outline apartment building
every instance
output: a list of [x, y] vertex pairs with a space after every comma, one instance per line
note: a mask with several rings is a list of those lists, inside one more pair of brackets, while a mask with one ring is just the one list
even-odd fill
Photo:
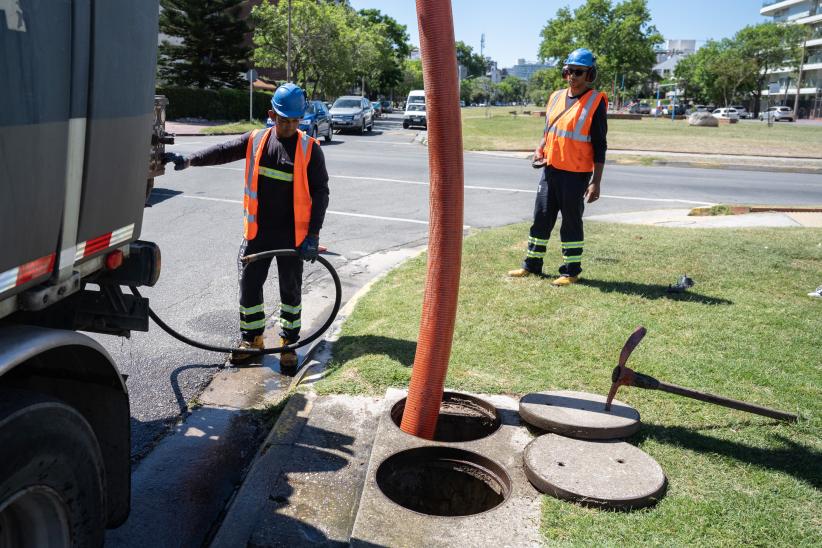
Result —
[[[822, 0], [763, 0], [760, 15], [772, 17], [774, 22], [809, 26], [810, 35], [805, 44], [806, 54], [802, 72], [801, 88], [797, 89], [796, 74], [786, 70], [773, 72], [771, 81], [779, 84], [780, 91], [771, 98], [771, 104], [783, 104], [793, 107], [797, 92], [799, 95], [798, 116], [822, 118]], [[763, 90], [763, 96], [768, 96], [768, 90]]]

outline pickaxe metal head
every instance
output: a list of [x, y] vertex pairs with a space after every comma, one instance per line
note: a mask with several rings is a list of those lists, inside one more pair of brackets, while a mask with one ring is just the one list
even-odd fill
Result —
[[633, 351], [645, 336], [647, 332], [645, 327], [639, 326], [627, 340], [621, 351], [618, 364], [614, 369], [612, 373], [612, 384], [608, 394], [605, 406], [605, 411], [610, 411], [611, 404], [620, 386], [634, 384], [636, 377], [635, 372], [626, 366], [628, 359]]

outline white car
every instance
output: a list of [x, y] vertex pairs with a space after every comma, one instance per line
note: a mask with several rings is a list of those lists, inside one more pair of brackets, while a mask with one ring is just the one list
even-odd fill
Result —
[[794, 122], [794, 114], [791, 108], [784, 106], [772, 106], [766, 111], [759, 113], [759, 120], [780, 121], [784, 120]]
[[716, 109], [712, 112], [712, 116], [718, 119], [739, 120], [739, 113], [735, 108], [729, 107], [727, 108], [720, 108]]
[[747, 119], [751, 118], [751, 114], [744, 106], [738, 105], [733, 105], [730, 107], [736, 109], [740, 119]]

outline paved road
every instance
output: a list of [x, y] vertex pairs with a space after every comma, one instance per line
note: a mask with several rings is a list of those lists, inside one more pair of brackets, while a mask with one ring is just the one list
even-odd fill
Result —
[[[172, 325], [195, 338], [226, 345], [232, 344], [237, 321], [236, 253], [242, 237], [242, 161], [228, 165], [172, 172], [157, 180], [151, 208], [146, 210], [142, 238], [158, 242], [163, 252], [163, 271], [158, 286], [144, 292], [159, 315]], [[413, 141], [417, 131], [402, 129], [399, 114], [377, 122], [374, 132], [366, 135], [335, 135], [332, 143], [323, 146], [331, 179], [331, 202], [320, 241], [336, 254], [331, 260], [338, 266], [382, 251], [425, 244], [428, 228], [427, 149]], [[587, 215], [667, 208], [679, 208], [715, 202], [736, 202], [782, 204], [822, 204], [822, 181], [815, 175], [681, 168], [607, 165], [603, 185], [603, 199], [587, 208]], [[225, 357], [183, 346], [152, 325], [150, 333], [135, 333], [130, 341], [98, 336], [128, 375], [132, 409], [132, 454], [139, 458], [180, 414], [182, 409], [206, 386]], [[465, 153], [465, 224], [478, 229], [529, 220], [538, 176], [525, 160], [475, 153]], [[171, 151], [190, 152], [221, 141], [225, 137], [180, 137]], [[320, 269], [313, 267], [308, 274], [308, 286], [319, 281]], [[276, 295], [275, 280], [266, 284], [267, 295]]]

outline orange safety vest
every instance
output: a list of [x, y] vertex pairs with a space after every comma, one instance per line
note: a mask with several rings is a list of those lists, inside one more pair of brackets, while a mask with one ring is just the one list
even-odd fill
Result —
[[[301, 244], [308, 233], [312, 202], [309, 190], [307, 170], [312, 150], [311, 143], [319, 145], [318, 141], [297, 129], [298, 138], [293, 169], [293, 197], [295, 240], [295, 247]], [[257, 236], [258, 226], [257, 220], [258, 206], [257, 193], [261, 158], [274, 127], [264, 131], [258, 130], [253, 131], [247, 145], [246, 158], [244, 204], [244, 236], [246, 240], [252, 240]]]
[[546, 114], [546, 127], [545, 144], [543, 152], [548, 164], [558, 169], [574, 172], [592, 172], [594, 167], [593, 158], [593, 147], [591, 143], [590, 131], [593, 115], [601, 101], [605, 101], [607, 109], [607, 98], [605, 94], [592, 89], [581, 96], [572, 107], [565, 112], [565, 101], [561, 99], [567, 95], [567, 89], [561, 89], [552, 94], [547, 105]]

